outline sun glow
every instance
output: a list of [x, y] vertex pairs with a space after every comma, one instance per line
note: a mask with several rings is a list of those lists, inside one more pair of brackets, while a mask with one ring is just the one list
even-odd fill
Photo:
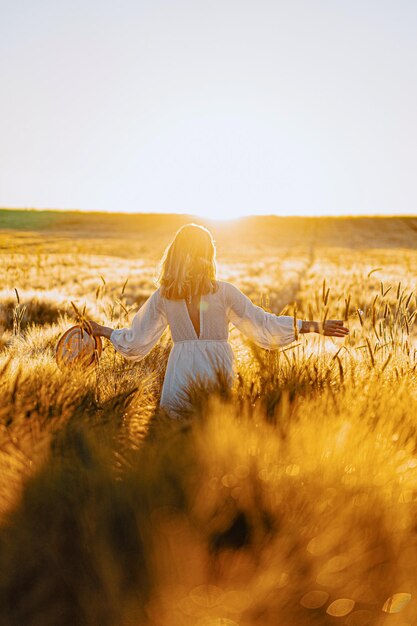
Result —
[[249, 212], [242, 211], [231, 209], [214, 208], [209, 210], [203, 211], [205, 210], [197, 211], [195, 214], [197, 217], [216, 221], [224, 222], [239, 219], [251, 215], [251, 213]]

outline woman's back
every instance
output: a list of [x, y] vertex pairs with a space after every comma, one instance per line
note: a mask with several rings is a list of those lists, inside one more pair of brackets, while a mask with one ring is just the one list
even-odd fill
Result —
[[209, 294], [201, 295], [194, 299], [190, 307], [185, 299], [177, 300], [171, 300], [160, 297], [165, 310], [167, 322], [170, 327], [173, 342], [186, 341], [209, 340], [227, 341], [228, 337], [228, 324], [227, 313], [224, 298], [224, 288], [223, 283], [219, 282], [217, 291]]

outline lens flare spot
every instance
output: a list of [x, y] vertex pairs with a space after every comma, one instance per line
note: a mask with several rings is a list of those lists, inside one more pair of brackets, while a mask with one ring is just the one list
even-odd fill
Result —
[[307, 546], [307, 551], [316, 556], [324, 555], [328, 553], [332, 550], [335, 550], [340, 538], [338, 530], [329, 530], [326, 532], [318, 535], [310, 540]]
[[222, 601], [224, 594], [223, 590], [217, 586], [211, 585], [199, 585], [192, 590], [189, 595], [193, 602], [198, 605], [207, 608], [211, 608], [219, 605]]
[[352, 424], [350, 422], [347, 422], [343, 423], [338, 432], [335, 438], [335, 443], [337, 447], [342, 447], [346, 444], [347, 438], [352, 428]]
[[399, 473], [407, 472], [409, 470], [415, 469], [417, 466], [417, 459], [413, 458], [411, 458], [397, 468], [396, 472]]
[[329, 597], [329, 593], [321, 590], [314, 590], [307, 593], [301, 598], [300, 603], [302, 606], [308, 609], [316, 609], [322, 607], [327, 601]]
[[231, 488], [231, 487], [235, 487], [237, 485], [238, 481], [237, 477], [233, 474], [227, 474], [223, 476], [221, 481], [223, 486]]
[[287, 585], [289, 580], [289, 576], [287, 572], [282, 572], [277, 581], [277, 583], [276, 587], [278, 588], [282, 588], [286, 586]]
[[405, 608], [410, 601], [412, 597], [410, 593], [396, 593], [387, 599], [383, 606], [382, 610], [387, 613], [398, 613]]
[[349, 564], [350, 560], [348, 556], [344, 555], [339, 555], [334, 557], [333, 557], [328, 560], [323, 571], [328, 572], [338, 572], [346, 568]]
[[299, 465], [295, 464], [291, 464], [293, 465], [288, 465], [286, 468], [286, 474], [290, 476], [296, 476], [299, 474], [300, 470], [300, 469]]
[[236, 467], [235, 471], [235, 475], [240, 479], [244, 479], [248, 477], [249, 473], [249, 468], [245, 465], [240, 465]]
[[349, 614], [353, 609], [355, 605], [354, 600], [350, 599], [341, 598], [336, 600], [329, 605], [326, 612], [330, 615], [336, 617], [343, 617]]

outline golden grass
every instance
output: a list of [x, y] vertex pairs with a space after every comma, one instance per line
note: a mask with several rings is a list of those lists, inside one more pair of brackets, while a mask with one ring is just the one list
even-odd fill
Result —
[[[230, 333], [237, 357], [237, 380], [231, 393], [220, 381], [210, 389], [190, 389], [191, 408], [181, 421], [172, 421], [157, 408], [170, 345], [169, 332], [141, 363], [125, 362], [107, 343], [98, 367], [89, 372], [60, 371], [54, 362], [56, 338], [74, 321], [70, 301], [102, 323], [125, 325], [152, 289], [156, 255], [170, 235], [156, 229], [158, 251], [130, 258], [116, 236], [102, 247], [102, 240], [90, 241], [91, 251], [72, 252], [80, 244], [48, 235], [48, 250], [36, 253], [22, 246], [21, 236], [10, 231], [0, 259], [4, 279], [1, 296], [0, 385], [0, 589], [1, 623], [13, 625], [187, 626], [364, 625], [411, 625], [417, 621], [416, 557], [417, 447], [416, 296], [414, 292], [417, 261], [408, 223], [385, 224], [373, 220], [349, 223], [349, 245], [329, 244], [322, 233], [335, 233], [335, 222], [315, 220], [297, 242], [273, 247], [270, 232], [263, 247], [261, 234], [271, 223], [259, 223], [257, 244], [251, 228], [240, 242], [241, 256], [226, 246], [230, 234], [218, 234], [220, 275], [275, 312], [296, 310], [299, 318], [345, 318], [352, 334], [344, 341], [301, 335], [294, 344], [281, 352], [267, 352], [245, 341], [235, 330]], [[106, 255], [107, 248], [119, 246], [120, 257]], [[42, 236], [33, 232], [30, 237], [41, 246]]]

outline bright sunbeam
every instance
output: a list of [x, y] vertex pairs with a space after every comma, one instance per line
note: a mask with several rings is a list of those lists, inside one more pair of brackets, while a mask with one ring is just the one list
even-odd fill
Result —
[[227, 210], [214, 208], [209, 210], [205, 211], [204, 210], [195, 212], [195, 216], [206, 219], [221, 222], [225, 222], [239, 219], [247, 216], [251, 214], [250, 212], [240, 211], [232, 209]]

